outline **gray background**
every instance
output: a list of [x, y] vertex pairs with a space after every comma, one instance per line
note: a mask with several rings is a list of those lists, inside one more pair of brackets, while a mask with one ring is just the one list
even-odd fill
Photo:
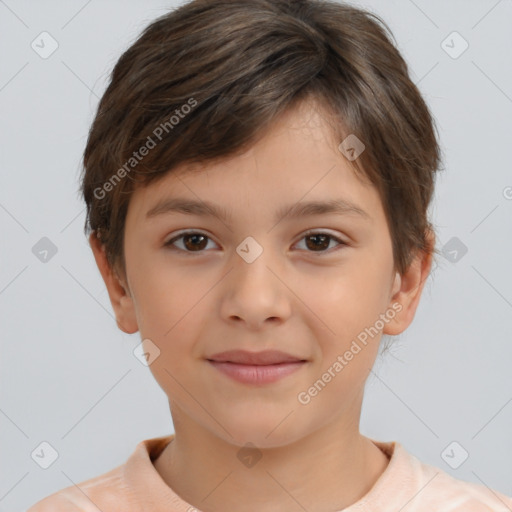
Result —
[[[1, 393], [0, 410], [0, 511], [22, 510], [50, 493], [103, 473], [124, 462], [140, 440], [173, 433], [166, 396], [132, 352], [141, 340], [138, 333], [130, 336], [118, 331], [106, 290], [82, 230], [85, 213], [77, 191], [80, 160], [93, 114], [115, 61], [148, 23], [176, 4], [169, 1], [26, 1], [0, 0], [1, 66], [0, 70], [1, 146], [0, 226], [1, 230], [0, 276]], [[362, 434], [381, 440], [397, 440], [422, 461], [439, 467], [458, 478], [483, 484], [512, 496], [512, 381], [510, 367], [512, 352], [510, 329], [512, 314], [512, 178], [510, 157], [512, 102], [512, 1], [375, 0], [356, 3], [380, 14], [393, 30], [399, 46], [438, 123], [446, 170], [440, 174], [431, 211], [440, 248], [448, 244], [428, 281], [413, 325], [396, 339], [392, 351], [376, 364], [367, 385], [361, 425]], [[30, 455], [45, 440], [60, 454], [54, 464], [44, 471]], [[469, 452], [469, 458], [455, 470], [440, 455], [454, 440]], [[45, 30], [58, 42], [58, 49], [44, 60], [30, 45]], [[455, 59], [447, 53], [441, 43], [455, 30], [469, 43], [469, 48]], [[31, 250], [45, 236], [57, 247], [57, 253], [42, 263]], [[451, 53], [461, 51], [461, 40], [448, 38]], [[460, 458], [461, 448], [455, 447], [451, 461]], [[461, 258], [461, 243], [469, 249]]]

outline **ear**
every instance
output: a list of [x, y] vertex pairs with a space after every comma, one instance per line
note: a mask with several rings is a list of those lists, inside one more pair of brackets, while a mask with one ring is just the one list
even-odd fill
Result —
[[136, 318], [134, 302], [129, 292], [128, 286], [118, 278], [116, 274], [110, 266], [106, 256], [104, 247], [97, 236], [94, 230], [89, 237], [89, 242], [95, 258], [97, 265], [105, 283], [116, 318], [116, 322], [120, 330], [131, 335], [139, 330]]
[[387, 322], [383, 330], [383, 334], [394, 335], [400, 334], [411, 324], [418, 306], [424, 285], [426, 280], [430, 274], [432, 263], [432, 257], [435, 240], [435, 234], [430, 230], [428, 230], [427, 239], [428, 243], [428, 247], [427, 251], [418, 250], [414, 258], [405, 273], [401, 275], [397, 272], [394, 279], [392, 294], [389, 307], [397, 312], [393, 319]]

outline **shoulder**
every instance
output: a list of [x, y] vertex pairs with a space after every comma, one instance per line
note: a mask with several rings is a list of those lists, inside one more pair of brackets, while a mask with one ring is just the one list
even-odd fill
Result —
[[149, 439], [139, 442], [134, 451], [126, 461], [108, 472], [77, 484], [72, 485], [46, 497], [24, 512], [139, 512], [142, 508], [141, 503], [147, 500], [147, 488], [163, 485], [152, 463], [174, 436], [172, 435]]
[[85, 509], [79, 507], [76, 503], [74, 503], [67, 498], [62, 495], [60, 491], [41, 500], [25, 511], [28, 512], [75, 512], [81, 512]]
[[417, 459], [417, 470], [421, 473], [422, 490], [418, 494], [421, 504], [431, 507], [438, 507], [443, 504], [443, 511], [450, 512], [510, 512], [512, 508], [512, 498], [484, 485], [456, 478], [438, 467], [424, 463]]
[[132, 505], [130, 491], [126, 486], [122, 477], [123, 465], [101, 475], [63, 489], [52, 494], [39, 501], [25, 512], [122, 512], [129, 512]]
[[458, 479], [435, 467], [437, 474], [431, 483], [432, 488], [429, 494], [431, 502], [437, 504], [444, 502], [449, 505], [446, 512], [510, 512], [512, 509], [512, 498], [501, 493], [484, 485]]
[[376, 505], [384, 498], [393, 501], [393, 505], [399, 509], [406, 508], [420, 512], [436, 510], [440, 512], [512, 512], [512, 497], [503, 494], [483, 484], [471, 482], [456, 478], [437, 466], [424, 463], [399, 443], [400, 442], [375, 442], [390, 458], [389, 466], [376, 486], [372, 497]]

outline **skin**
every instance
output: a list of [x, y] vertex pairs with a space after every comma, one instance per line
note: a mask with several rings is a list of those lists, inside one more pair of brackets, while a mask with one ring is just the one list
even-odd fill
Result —
[[[158, 182], [136, 190], [130, 201], [125, 228], [126, 275], [112, 271], [94, 233], [89, 239], [98, 266], [107, 287], [119, 328], [129, 334], [140, 331], [141, 339], [150, 339], [161, 351], [149, 368], [168, 397], [176, 436], [153, 464], [163, 479], [184, 500], [203, 511], [324, 511], [344, 509], [366, 495], [386, 468], [389, 460], [371, 440], [358, 432], [365, 383], [376, 358], [382, 334], [397, 335], [411, 324], [432, 262], [432, 253], [419, 252], [404, 275], [395, 272], [389, 228], [377, 190], [356, 176], [316, 106], [305, 101], [279, 118], [263, 138], [245, 153], [202, 168], [198, 173], [181, 166]], [[253, 386], [235, 382], [211, 366], [205, 359], [212, 354], [229, 349], [261, 350], [277, 349], [308, 360], [300, 370], [272, 384]], [[366, 328], [374, 325], [381, 314], [391, 309], [394, 303], [402, 308], [306, 406], [297, 400], [298, 393], [308, 390]], [[295, 219], [284, 217], [276, 224], [274, 216], [277, 209], [303, 201], [341, 198], [349, 198], [369, 214], [370, 220], [354, 215], [324, 214]], [[215, 202], [233, 213], [230, 223], [211, 218], [172, 212], [147, 220], [144, 215], [162, 198], [178, 196]], [[235, 250], [248, 235], [254, 238], [263, 249], [262, 254], [249, 264]], [[241, 463], [236, 453], [250, 441], [261, 458], [251, 468]], [[198, 230], [208, 241], [177, 239], [174, 250], [164, 244], [185, 229]], [[304, 233], [310, 229], [342, 239], [344, 246], [329, 238], [320, 250]]]

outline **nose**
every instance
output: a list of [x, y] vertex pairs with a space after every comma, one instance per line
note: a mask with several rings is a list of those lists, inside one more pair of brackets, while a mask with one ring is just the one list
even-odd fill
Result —
[[267, 324], [284, 323], [290, 316], [292, 307], [291, 300], [292, 293], [287, 285], [284, 268], [270, 250], [263, 247], [261, 254], [252, 261], [234, 253], [231, 270], [222, 282], [220, 311], [224, 320], [233, 323], [244, 323], [248, 329], [255, 330], [261, 329]]

